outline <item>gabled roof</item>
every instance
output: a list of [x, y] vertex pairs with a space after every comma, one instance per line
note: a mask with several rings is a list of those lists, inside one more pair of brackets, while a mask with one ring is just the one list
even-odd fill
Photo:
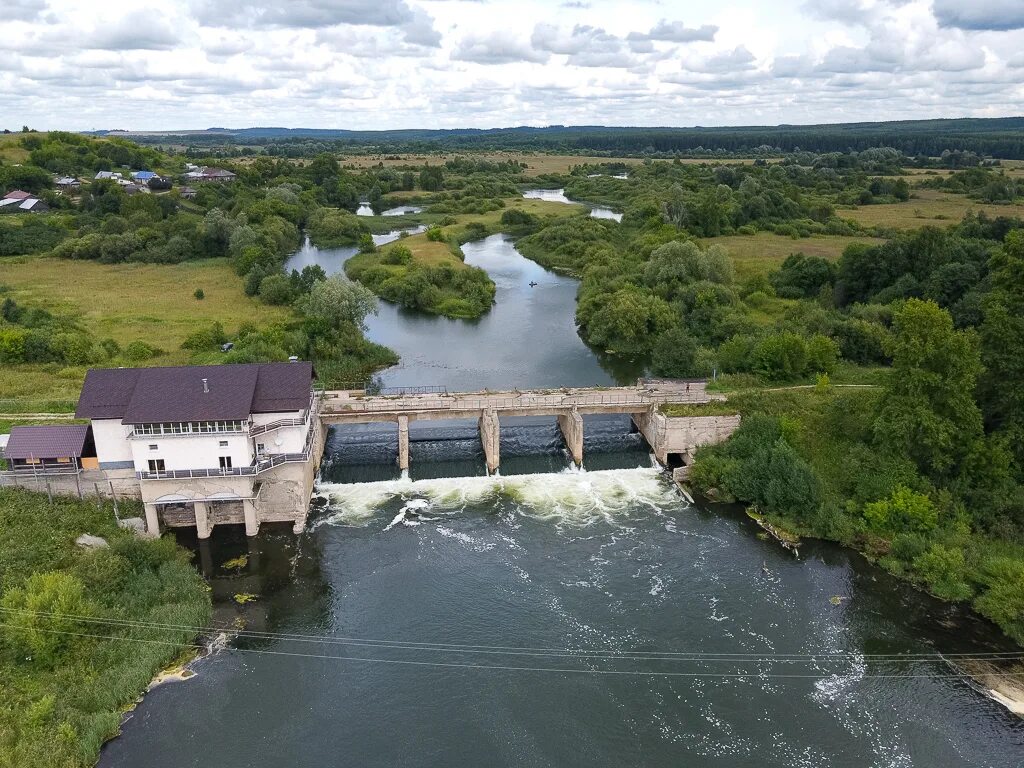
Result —
[[23, 200], [34, 196], [30, 193], [25, 191], [19, 190], [13, 190], [4, 195], [3, 199], [8, 200]]
[[155, 177], [156, 173], [152, 171], [144, 170], [140, 171], [136, 171], [131, 174], [135, 179], [145, 181]]
[[10, 438], [4, 451], [5, 457], [11, 459], [48, 459], [81, 457], [88, 433], [91, 427], [87, 424], [66, 425], [16, 426], [12, 428]]
[[93, 369], [87, 373], [76, 412], [79, 418], [103, 419], [118, 418], [128, 424], [186, 421], [245, 420], [253, 413], [270, 413], [302, 410], [308, 406], [313, 375], [312, 366], [309, 362], [147, 368]]

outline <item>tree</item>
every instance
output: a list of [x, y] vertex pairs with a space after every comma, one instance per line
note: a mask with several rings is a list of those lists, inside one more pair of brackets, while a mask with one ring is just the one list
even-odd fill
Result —
[[892, 333], [886, 343], [886, 353], [893, 358], [893, 369], [874, 428], [875, 438], [882, 447], [915, 462], [921, 472], [938, 482], [948, 478], [950, 471], [982, 434], [981, 413], [974, 399], [974, 392], [981, 365], [976, 334], [972, 332], [955, 330], [949, 313], [933, 302], [911, 298], [894, 312]]
[[265, 303], [273, 305], [284, 305], [290, 303], [294, 297], [294, 292], [291, 281], [283, 274], [278, 273], [269, 275], [263, 278], [259, 286], [259, 297]]
[[983, 301], [983, 321], [980, 328], [981, 354], [986, 373], [980, 384], [980, 397], [987, 425], [992, 429], [1006, 433], [1014, 449], [1019, 467], [1024, 467], [1024, 230], [1014, 230], [1006, 236], [1004, 246], [991, 257], [990, 267], [993, 290]]
[[426, 165], [420, 173], [420, 187], [425, 191], [438, 191], [442, 189], [444, 172], [442, 166], [434, 166]]
[[633, 286], [611, 293], [591, 315], [586, 325], [587, 337], [590, 342], [611, 352], [641, 355], [648, 353], [654, 338], [672, 324], [673, 314], [670, 306], [660, 298], [648, 295]]
[[789, 255], [778, 270], [769, 275], [770, 282], [780, 296], [787, 298], [799, 298], [816, 296], [824, 285], [831, 285], [835, 280], [835, 266], [821, 257], [805, 256], [802, 252]]
[[766, 336], [757, 343], [752, 353], [753, 369], [766, 378], [773, 380], [789, 380], [802, 376], [807, 369], [808, 360], [807, 347], [803, 337], [791, 332], [783, 332]]
[[698, 348], [695, 340], [684, 328], [677, 326], [659, 335], [653, 344], [651, 370], [655, 375], [679, 378], [694, 376], [699, 372], [695, 370], [696, 357]]
[[306, 316], [308, 321], [336, 330], [349, 326], [356, 326], [362, 330], [366, 330], [365, 319], [368, 314], [377, 314], [378, 302], [376, 297], [370, 290], [358, 283], [352, 282], [341, 275], [334, 275], [315, 284], [307, 296], [303, 298], [299, 304], [299, 308]]

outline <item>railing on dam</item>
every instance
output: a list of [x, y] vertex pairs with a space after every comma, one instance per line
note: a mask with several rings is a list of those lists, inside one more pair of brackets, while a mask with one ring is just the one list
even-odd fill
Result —
[[706, 391], [704, 382], [681, 382], [663, 386], [549, 390], [531, 390], [504, 392], [482, 392], [385, 396], [366, 396], [343, 392], [325, 392], [320, 413], [325, 417], [357, 416], [361, 414], [400, 414], [404, 413], [492, 411], [510, 413], [521, 411], [552, 410], [552, 411], [617, 409], [626, 412], [634, 408], [637, 412], [666, 403], [705, 403], [711, 399]]

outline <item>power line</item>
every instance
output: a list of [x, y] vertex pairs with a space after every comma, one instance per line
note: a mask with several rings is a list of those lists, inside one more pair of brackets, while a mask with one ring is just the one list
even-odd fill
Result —
[[[232, 652], [333, 661], [345, 661], [425, 667], [528, 672], [548, 672], [562, 674], [592, 674], [618, 676], [700, 678], [814, 679], [819, 680], [832, 676], [836, 673], [817, 675], [805, 674], [748, 673], [689, 672], [674, 672], [631, 670], [610, 670], [546, 667], [530, 667], [503, 665], [486, 665], [465, 663], [386, 659], [348, 656], [338, 656], [258, 649], [232, 648]], [[187, 647], [205, 650], [206, 646], [193, 643], [178, 643], [167, 641], [34, 628], [33, 631], [79, 637], [126, 642], [136, 642], [177, 647]], [[861, 678], [882, 679], [964, 679], [964, 674], [862, 674]], [[0, 623], [0, 628], [22, 628], [14, 625]], [[1024, 677], [1024, 673], [1005, 673], [1012, 677]]]
[[[825, 652], [814, 654], [787, 654], [631, 651], [536, 648], [509, 646], [486, 646], [389, 640], [266, 632], [227, 627], [211, 629], [255, 640], [310, 643], [401, 650], [474, 654], [613, 660], [671, 661], [707, 663], [711, 662], [814, 663], [833, 663], [845, 661], [898, 662], [921, 661], [1013, 661], [1024, 658], [1024, 652], [1003, 652], [960, 654], [925, 653], [903, 654], [864, 654], [856, 652]], [[0, 607], [0, 612], [26, 614], [39, 617], [115, 626], [130, 629], [189, 632], [199, 634], [212, 628], [119, 619], [4, 608]]]

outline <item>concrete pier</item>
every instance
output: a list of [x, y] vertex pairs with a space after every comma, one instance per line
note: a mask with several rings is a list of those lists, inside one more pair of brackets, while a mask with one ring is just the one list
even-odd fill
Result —
[[565, 440], [568, 451], [576, 467], [581, 467], [583, 463], [583, 437], [584, 433], [583, 418], [575, 408], [568, 413], [557, 415], [557, 422]]
[[211, 534], [213, 526], [209, 518], [209, 514], [208, 503], [201, 501], [195, 501], [193, 504], [198, 539], [204, 539], [209, 538]]
[[479, 421], [481, 440], [486, 460], [487, 470], [489, 474], [497, 471], [500, 463], [500, 426], [497, 414], [493, 409], [487, 409], [482, 414]]
[[401, 470], [405, 471], [409, 469], [409, 416], [404, 414], [398, 416], [398, 465]]

